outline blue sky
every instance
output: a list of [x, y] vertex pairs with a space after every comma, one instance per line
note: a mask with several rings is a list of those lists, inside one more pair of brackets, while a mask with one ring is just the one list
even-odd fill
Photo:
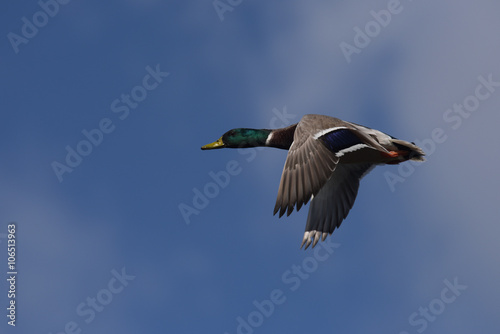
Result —
[[[12, 2], [1, 4], [0, 20], [4, 38], [0, 44], [0, 142], [0, 276], [7, 277], [6, 226], [15, 221], [17, 241], [16, 330], [7, 325], [7, 310], [2, 306], [0, 332], [39, 333], [81, 332], [86, 333], [327, 333], [497, 333], [499, 326], [499, 247], [498, 162], [500, 83], [500, 45], [496, 42], [500, 4], [487, 1], [335, 1], [248, 1], [218, 2], [219, 14], [211, 1], [72, 1], [65, 4], [42, 0], [48, 15], [37, 1]], [[223, 132], [236, 127], [268, 128], [298, 122], [307, 113], [325, 114], [356, 122], [423, 145], [429, 160], [423, 164], [377, 167], [362, 182], [354, 208], [340, 228], [317, 250], [299, 250], [309, 207], [280, 220], [272, 214], [286, 151], [270, 149], [200, 151], [200, 146], [216, 140]], [[0, 284], [0, 305], [9, 305], [7, 280]], [[197, 191], [209, 193], [207, 200], [193, 204]], [[188, 205], [195, 210], [186, 220], [179, 209]], [[214, 175], [230, 175], [217, 186]]]

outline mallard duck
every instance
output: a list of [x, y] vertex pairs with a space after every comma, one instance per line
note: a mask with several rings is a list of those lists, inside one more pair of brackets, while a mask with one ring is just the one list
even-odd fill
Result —
[[425, 153], [413, 143], [397, 139], [380, 131], [329, 116], [309, 114], [302, 117], [299, 123], [281, 129], [259, 129], [237, 128], [224, 133], [217, 141], [201, 147], [202, 150], [225, 148], [244, 148], [260, 146], [274, 147], [289, 150], [281, 177], [274, 213], [279, 213], [279, 218], [286, 212], [289, 216], [295, 207], [297, 211], [311, 199], [311, 203], [301, 247], [307, 249], [312, 242], [314, 248], [320, 239], [324, 241], [338, 227], [347, 216], [354, 203], [358, 191], [360, 179], [378, 164], [397, 164], [408, 160], [423, 161]]

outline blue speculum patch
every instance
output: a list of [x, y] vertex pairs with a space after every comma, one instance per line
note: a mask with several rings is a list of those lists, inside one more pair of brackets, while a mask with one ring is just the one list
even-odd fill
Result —
[[357, 144], [361, 144], [362, 142], [353, 132], [347, 129], [338, 129], [325, 134], [319, 138], [330, 150], [336, 153], [340, 151], [353, 146]]

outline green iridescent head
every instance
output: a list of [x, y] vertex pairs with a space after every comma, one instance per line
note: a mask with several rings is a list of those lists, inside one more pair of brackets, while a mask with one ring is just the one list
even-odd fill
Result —
[[205, 145], [200, 148], [203, 150], [215, 149], [224, 148], [244, 148], [260, 146], [265, 146], [266, 140], [271, 132], [271, 130], [263, 129], [259, 129], [237, 128], [238, 129], [233, 129], [227, 132], [220, 138], [216, 141], [210, 144]]

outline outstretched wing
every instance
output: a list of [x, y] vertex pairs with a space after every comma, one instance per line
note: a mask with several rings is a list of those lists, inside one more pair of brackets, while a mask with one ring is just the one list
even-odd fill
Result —
[[[318, 130], [318, 124], [315, 124], [315, 119], [306, 115], [302, 119], [298, 124], [294, 134], [294, 140], [289, 150], [280, 182], [276, 204], [274, 210], [275, 215], [278, 211], [280, 218], [286, 211], [289, 216], [296, 204], [297, 211], [313, 197], [318, 193], [332, 175], [336, 167], [339, 158], [320, 141], [315, 135]], [[323, 126], [328, 129], [328, 123]]]
[[332, 233], [334, 229], [339, 227], [348, 214], [354, 203], [359, 187], [360, 179], [375, 167], [375, 165], [366, 163], [364, 164], [339, 164], [334, 171], [332, 176], [314, 198], [311, 203], [304, 235], [301, 247], [305, 245], [305, 250], [312, 242], [314, 247], [321, 237], [324, 242], [328, 234]]

